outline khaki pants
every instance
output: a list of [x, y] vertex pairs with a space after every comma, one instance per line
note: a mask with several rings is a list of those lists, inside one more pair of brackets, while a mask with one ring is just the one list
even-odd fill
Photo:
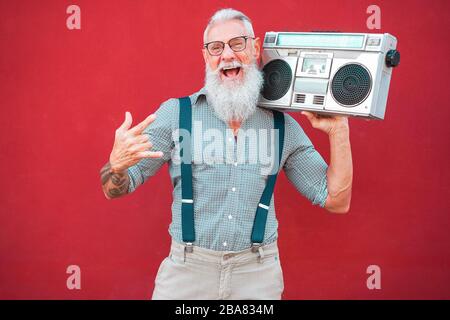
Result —
[[250, 249], [239, 251], [215, 251], [194, 246], [192, 253], [185, 253], [185, 245], [172, 241], [170, 252], [169, 256], [164, 259], [159, 268], [156, 278], [152, 299], [169, 299], [173, 300], [184, 299], [203, 299], [207, 300], [226, 299], [235, 300], [250, 299], [280, 300], [284, 288], [283, 276], [276, 242], [263, 246], [259, 252], [254, 252]]

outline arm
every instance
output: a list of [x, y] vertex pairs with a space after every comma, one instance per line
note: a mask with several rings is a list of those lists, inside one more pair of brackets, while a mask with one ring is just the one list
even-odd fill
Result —
[[130, 177], [128, 173], [128, 169], [144, 159], [153, 158], [162, 158], [163, 152], [157, 152], [149, 151], [153, 145], [150, 141], [148, 135], [143, 134], [144, 129], [157, 118], [153, 113], [142, 122], [130, 129], [132, 118], [130, 113], [126, 111], [125, 121], [116, 131], [114, 145], [110, 155], [109, 162], [104, 165], [100, 171], [102, 188], [106, 198], [111, 199], [120, 197], [128, 193], [130, 186]]
[[351, 150], [349, 138], [349, 130], [347, 129], [329, 135], [330, 145], [330, 164], [327, 172], [328, 194], [325, 205], [325, 208], [331, 212], [340, 213], [346, 213], [349, 211], [351, 198], [352, 184], [353, 170]]
[[334, 117], [320, 117], [308, 112], [302, 112], [309, 120], [314, 128], [320, 129], [328, 134], [330, 143], [330, 164], [327, 170], [327, 183], [328, 193], [324, 207], [329, 211], [335, 213], [346, 213], [349, 211], [351, 198], [353, 172], [352, 157], [349, 136], [349, 129], [347, 117], [338, 116]]
[[128, 170], [118, 171], [120, 172], [115, 172], [111, 169], [111, 165], [108, 161], [102, 168], [100, 172], [102, 184], [102, 188], [106, 198], [109, 200], [111, 199], [120, 197], [128, 193], [128, 189], [130, 184], [130, 178], [128, 174]]
[[285, 132], [285, 153], [287, 156], [283, 168], [287, 177], [297, 191], [310, 201], [314, 205], [325, 207], [326, 199], [328, 195], [327, 182], [327, 175], [328, 165], [316, 149], [309, 138], [296, 120], [289, 115], [285, 114], [286, 131]]

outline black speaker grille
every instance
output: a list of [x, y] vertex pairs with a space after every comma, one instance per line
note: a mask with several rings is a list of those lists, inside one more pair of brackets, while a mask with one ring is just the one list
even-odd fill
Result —
[[369, 73], [366, 68], [358, 64], [347, 64], [340, 68], [336, 73], [332, 81], [331, 92], [335, 100], [341, 105], [351, 107], [362, 103], [367, 97], [371, 88], [371, 78]]
[[263, 69], [264, 77], [264, 83], [262, 93], [263, 97], [268, 100], [277, 100], [281, 98], [286, 94], [289, 89], [291, 85], [292, 79], [292, 72], [291, 68], [289, 64], [283, 60], [277, 59], [278, 60], [273, 60], [266, 64]]

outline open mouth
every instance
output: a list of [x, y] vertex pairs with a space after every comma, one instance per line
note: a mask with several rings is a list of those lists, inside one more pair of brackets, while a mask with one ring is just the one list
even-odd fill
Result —
[[236, 67], [234, 68], [223, 68], [221, 71], [224, 76], [228, 78], [234, 78], [238, 77], [239, 73], [240, 73], [241, 69], [240, 67]]

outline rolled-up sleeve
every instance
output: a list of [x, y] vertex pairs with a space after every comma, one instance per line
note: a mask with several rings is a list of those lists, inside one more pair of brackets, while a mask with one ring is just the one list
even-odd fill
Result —
[[147, 134], [153, 146], [150, 150], [163, 152], [163, 158], [144, 158], [134, 165], [128, 168], [128, 174], [130, 178], [128, 193], [130, 193], [134, 191], [150, 177], [155, 175], [160, 168], [171, 158], [171, 152], [174, 146], [172, 136], [173, 125], [178, 108], [177, 99], [170, 99], [163, 103], [156, 112], [156, 119], [144, 130], [142, 134]]
[[308, 137], [295, 119], [286, 114], [286, 123], [285, 144], [288, 148], [288, 154], [283, 167], [288, 178], [298, 191], [313, 203], [313, 205], [319, 205], [324, 208], [328, 193], [327, 184], [327, 172], [328, 166], [320, 154], [316, 150]]

